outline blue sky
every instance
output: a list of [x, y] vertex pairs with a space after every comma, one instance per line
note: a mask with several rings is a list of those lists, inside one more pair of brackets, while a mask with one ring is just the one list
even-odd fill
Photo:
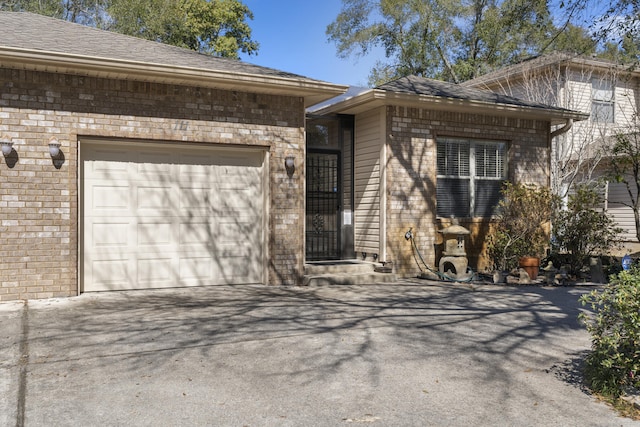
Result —
[[366, 86], [369, 72], [376, 60], [381, 59], [372, 55], [362, 58], [351, 57], [343, 60], [337, 57], [335, 44], [327, 42], [326, 28], [337, 16], [341, 9], [342, 0], [325, 0], [321, 1], [305, 0], [242, 0], [254, 14], [254, 20], [247, 21], [252, 29], [252, 38], [260, 44], [258, 55], [241, 55], [243, 61], [263, 66], [270, 67], [316, 79], [339, 84]]

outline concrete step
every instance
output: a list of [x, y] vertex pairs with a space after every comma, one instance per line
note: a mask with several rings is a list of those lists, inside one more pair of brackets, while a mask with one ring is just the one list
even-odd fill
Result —
[[358, 285], [393, 282], [397, 280], [397, 276], [391, 272], [392, 268], [389, 264], [386, 272], [381, 272], [382, 264], [380, 263], [367, 262], [353, 259], [355, 260], [342, 260], [334, 261], [312, 262], [305, 264], [305, 275], [303, 279], [303, 285], [311, 286], [326, 285]]
[[341, 274], [362, 274], [374, 272], [374, 267], [381, 264], [377, 263], [366, 262], [355, 260], [340, 260], [338, 261], [333, 261], [313, 262], [305, 264], [305, 275]]
[[305, 275], [303, 279], [303, 285], [308, 286], [345, 285], [363, 285], [379, 283], [388, 283], [397, 281], [397, 276], [393, 273], [386, 273], [368, 272], [370, 273], [346, 274], [338, 274], [340, 273], [328, 274]]

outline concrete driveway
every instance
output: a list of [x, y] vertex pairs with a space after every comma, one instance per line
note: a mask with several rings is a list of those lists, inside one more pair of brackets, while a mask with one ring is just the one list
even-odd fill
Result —
[[252, 286], [87, 294], [72, 299], [0, 304], [0, 424], [8, 426], [383, 426], [636, 426], [640, 423], [618, 417], [615, 412], [589, 395], [579, 381], [579, 365], [590, 345], [589, 337], [576, 319], [581, 307], [576, 299], [587, 290], [576, 288], [558, 288], [470, 286], [407, 281], [396, 284], [345, 287], [285, 288]]

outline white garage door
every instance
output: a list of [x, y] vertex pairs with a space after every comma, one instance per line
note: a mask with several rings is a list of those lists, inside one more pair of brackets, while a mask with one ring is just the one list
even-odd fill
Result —
[[82, 213], [82, 290], [93, 291], [232, 284], [263, 283], [264, 267], [263, 231], [264, 213], [264, 151], [238, 149], [230, 150], [189, 145], [167, 145], [107, 143], [85, 143], [81, 145]]

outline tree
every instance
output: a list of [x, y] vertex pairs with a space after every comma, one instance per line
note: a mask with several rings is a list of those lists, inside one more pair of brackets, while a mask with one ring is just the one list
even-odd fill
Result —
[[616, 60], [616, 62], [637, 65], [640, 61], [640, 2], [636, 0], [615, 0], [608, 2], [603, 2], [599, 0], [567, 0], [560, 3], [561, 9], [564, 13], [562, 18], [566, 24], [572, 22], [580, 21], [588, 28], [593, 38], [600, 44], [604, 51], [603, 56], [608, 59]]
[[363, 56], [378, 46], [383, 48], [388, 62], [378, 62], [370, 75], [370, 84], [376, 85], [391, 79], [411, 74], [457, 82], [472, 78], [489, 71], [556, 47], [558, 43], [578, 45], [590, 44], [587, 35], [574, 30], [571, 38], [557, 38], [557, 34], [570, 27], [558, 29], [554, 26], [545, 0], [472, 0], [468, 3], [451, 0], [343, 0], [343, 7], [336, 19], [327, 28], [328, 39], [336, 44], [338, 57]]
[[257, 53], [258, 43], [251, 39], [251, 29], [247, 23], [247, 19], [253, 19], [253, 13], [240, 0], [8, 0], [0, 2], [0, 10], [27, 11], [64, 19], [69, 21], [187, 48], [212, 55], [237, 59], [240, 52], [250, 55]]
[[259, 45], [250, 38], [252, 32], [245, 19], [254, 19], [251, 11], [243, 4], [236, 0], [111, 0], [108, 11], [113, 20], [112, 26], [115, 31], [194, 50], [213, 55], [237, 59], [239, 51], [251, 55], [257, 51]]
[[25, 11], [58, 18], [63, 19], [63, 4], [58, 0], [0, 0], [0, 10], [5, 11], [13, 11], [11, 12]]

